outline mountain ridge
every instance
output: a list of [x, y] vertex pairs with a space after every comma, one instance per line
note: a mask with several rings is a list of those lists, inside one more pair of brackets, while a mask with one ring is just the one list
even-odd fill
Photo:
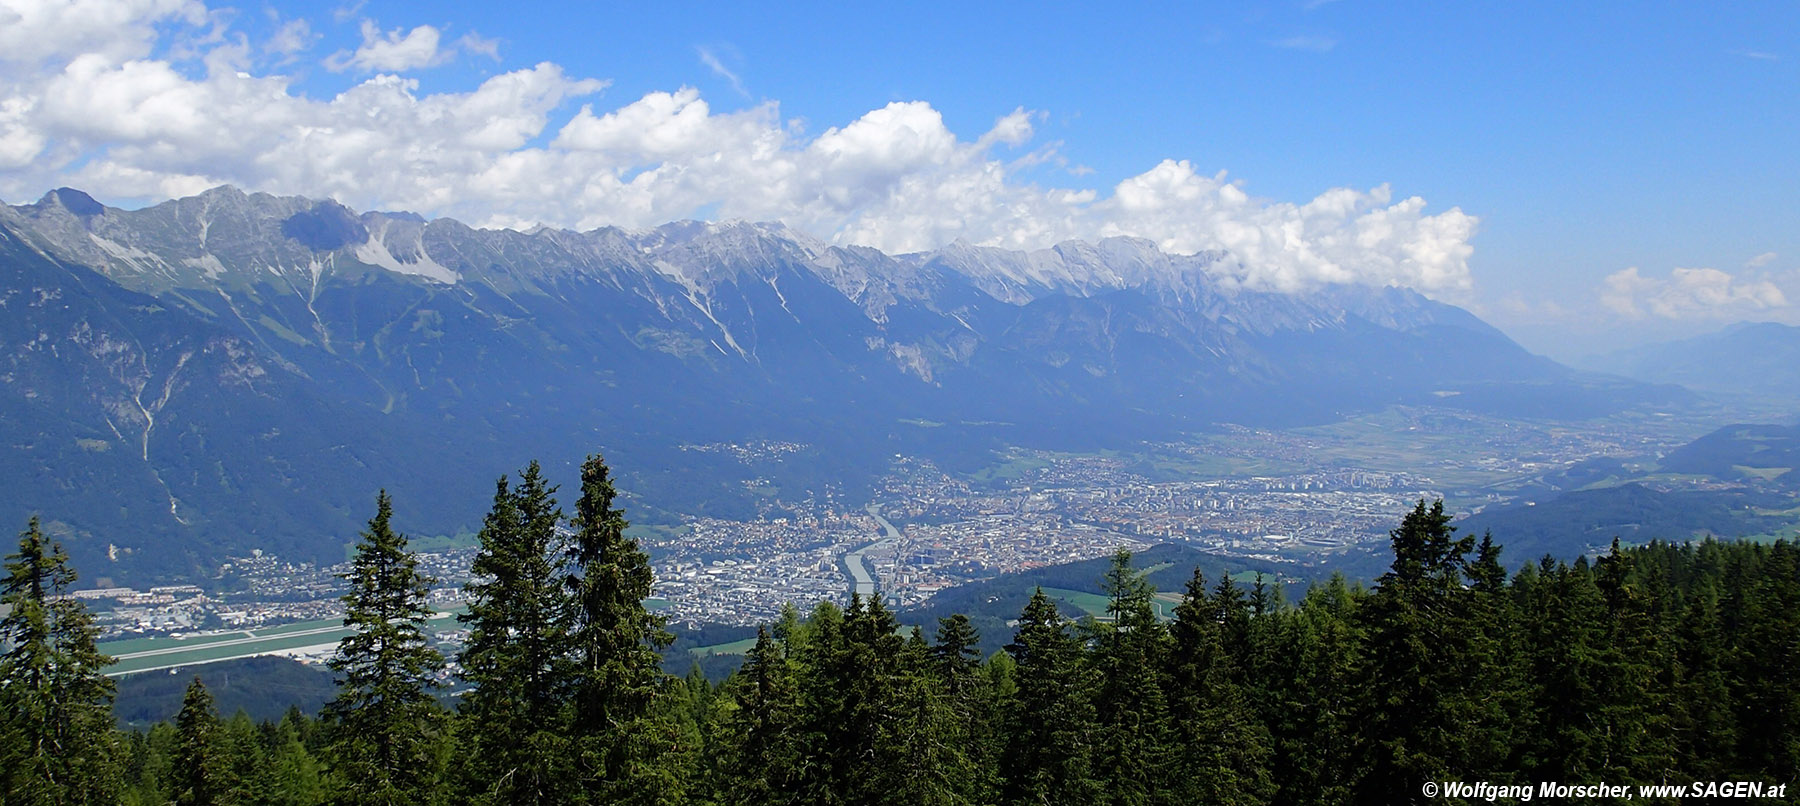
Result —
[[[496, 230], [223, 187], [131, 212], [105, 207], [78, 191], [57, 189], [31, 205], [0, 206], [0, 301], [10, 312], [0, 347], [0, 407], [7, 439], [46, 457], [1, 479], [19, 491], [4, 516], [18, 518], [52, 503], [76, 554], [115, 556], [120, 533], [131, 529], [136, 556], [192, 568], [246, 544], [326, 560], [351, 534], [377, 485], [405, 500], [457, 500], [419, 515], [414, 528], [436, 535], [473, 530], [492, 475], [536, 458], [566, 469], [600, 448], [622, 469], [636, 510], [664, 522], [697, 513], [753, 518], [773, 504], [745, 491], [768, 478], [788, 502], [858, 493], [895, 453], [930, 455], [948, 467], [977, 465], [1003, 445], [1106, 446], [1231, 423], [1311, 423], [1397, 403], [1587, 416], [1668, 399], [1669, 391], [1578, 373], [1528, 352], [1470, 313], [1404, 289], [1330, 286], [1303, 295], [1258, 291], [1234, 283], [1228, 254], [1166, 255], [1145, 240], [1117, 239], [1019, 252], [963, 244], [909, 256], [828, 244], [774, 223], [678, 221], [649, 231]], [[758, 468], [701, 459], [681, 445], [773, 438], [809, 446], [791, 459]], [[97, 468], [110, 468], [112, 490], [81, 495]], [[157, 554], [152, 547], [171, 542], [194, 551]], [[305, 493], [300, 511], [281, 500]]]

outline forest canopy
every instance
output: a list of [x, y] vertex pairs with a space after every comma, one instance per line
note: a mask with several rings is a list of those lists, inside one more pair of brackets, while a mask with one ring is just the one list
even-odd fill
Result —
[[82, 604], [67, 596], [75, 571], [32, 521], [6, 565], [0, 685], [0, 767], [5, 803], [174, 803], [1110, 804], [1420, 802], [1426, 780], [1643, 784], [1715, 780], [1794, 781], [1800, 772], [1800, 557], [1793, 542], [1615, 545], [1598, 559], [1545, 557], [1509, 575], [1494, 537], [1458, 533], [1440, 502], [1419, 502], [1391, 533], [1391, 567], [1368, 586], [1337, 576], [1288, 601], [1276, 587], [1191, 574], [1170, 617], [1158, 618], [1152, 586], [1121, 550], [1104, 576], [1105, 616], [1071, 621], [1040, 589], [1022, 609], [1002, 651], [983, 656], [976, 627], [961, 614], [906, 628], [878, 595], [789, 610], [759, 631], [742, 667], [721, 683], [662, 673], [658, 653], [672, 638], [644, 603], [652, 582], [648, 557], [628, 536], [607, 464], [590, 456], [567, 514], [536, 464], [497, 483], [468, 597], [458, 696], [443, 696], [447, 660], [424, 636], [426, 580], [390, 521], [395, 504], [382, 492], [347, 576], [346, 625], [357, 627], [332, 660], [339, 693], [318, 715], [292, 710], [278, 722], [219, 717], [202, 677], [193, 678], [177, 720], [130, 733], [114, 728], [105, 664]]

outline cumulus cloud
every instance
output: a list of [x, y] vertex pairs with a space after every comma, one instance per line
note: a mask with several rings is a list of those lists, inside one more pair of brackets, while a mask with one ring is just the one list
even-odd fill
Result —
[[0, 63], [0, 195], [27, 199], [64, 183], [112, 199], [149, 199], [188, 194], [227, 181], [252, 190], [335, 198], [355, 208], [411, 209], [483, 226], [645, 227], [696, 215], [780, 221], [831, 241], [901, 252], [934, 248], [958, 240], [1013, 248], [1040, 248], [1063, 240], [1125, 235], [1149, 238], [1168, 251], [1228, 250], [1225, 279], [1246, 287], [1291, 290], [1321, 283], [1393, 284], [1454, 297], [1470, 288], [1468, 261], [1477, 220], [1456, 208], [1428, 213], [1424, 199], [1397, 196], [1389, 187], [1329, 189], [1303, 204], [1255, 198], [1225, 173], [1203, 173], [1190, 161], [1167, 159], [1105, 191], [1040, 186], [1024, 177], [1033, 166], [1064, 163], [1057, 143], [1032, 145], [1043, 115], [1020, 108], [999, 116], [986, 131], [959, 136], [928, 101], [894, 102], [817, 132], [785, 118], [774, 101], [718, 112], [691, 86], [603, 105], [596, 96], [607, 82], [572, 76], [552, 62], [502, 73], [465, 92], [421, 92], [418, 82], [395, 74], [445, 58], [441, 32], [431, 26], [385, 30], [365, 22], [361, 47], [342, 55], [346, 68], [378, 72], [330, 98], [300, 94], [285, 75], [212, 68], [197, 78], [159, 54], [156, 30], [205, 24], [205, 8], [166, 0], [127, 0], [138, 10], [107, 33], [75, 26], [33, 60]]
[[0, 63], [12, 68], [62, 61], [75, 54], [92, 54], [115, 60], [135, 58], [149, 54], [158, 37], [158, 24], [181, 22], [198, 29], [208, 21], [205, 7], [196, 0], [0, 0]]
[[402, 72], [439, 65], [447, 61], [451, 54], [439, 49], [441, 33], [435, 26], [419, 25], [403, 35], [400, 28], [385, 32], [372, 20], [364, 19], [361, 24], [362, 44], [354, 52], [340, 51], [325, 61], [326, 68], [339, 72], [352, 69], [368, 72]]
[[270, 15], [278, 24], [277, 29], [264, 44], [265, 52], [280, 57], [291, 57], [308, 49], [319, 39], [319, 35], [313, 32], [309, 23], [306, 19], [280, 20], [275, 11], [271, 11]]
[[1766, 277], [1740, 278], [1713, 268], [1675, 268], [1667, 278], [1646, 277], [1634, 266], [1611, 274], [1605, 279], [1601, 292], [1601, 302], [1607, 308], [1620, 315], [1632, 318], [1651, 316], [1674, 320], [1715, 319], [1733, 319], [1788, 308], [1786, 294], [1774, 281]]

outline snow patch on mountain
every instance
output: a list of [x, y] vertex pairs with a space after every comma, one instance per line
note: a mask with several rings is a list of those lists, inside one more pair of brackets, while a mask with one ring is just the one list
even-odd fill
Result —
[[152, 272], [168, 266], [163, 259], [149, 252], [134, 246], [128, 246], [112, 241], [97, 234], [90, 233], [90, 239], [112, 258], [141, 272]]
[[454, 285], [461, 278], [457, 272], [438, 263], [429, 256], [422, 242], [417, 243], [411, 251], [418, 258], [413, 261], [402, 261], [393, 254], [385, 242], [386, 226], [371, 230], [369, 240], [357, 247], [354, 252], [356, 259], [364, 263], [398, 273], [423, 277], [447, 285]]

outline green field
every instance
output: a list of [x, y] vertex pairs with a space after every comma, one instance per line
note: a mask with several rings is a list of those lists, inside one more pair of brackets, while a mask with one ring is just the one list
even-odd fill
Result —
[[753, 638], [742, 639], [742, 640], [708, 646], [694, 647], [689, 650], [690, 654], [696, 657], [702, 657], [710, 655], [744, 655], [755, 645], [757, 639]]
[[1010, 451], [995, 464], [976, 471], [968, 476], [970, 481], [977, 484], [987, 484], [1002, 481], [1010, 481], [1033, 471], [1042, 469], [1051, 465], [1051, 460], [1047, 457], [1028, 454], [1018, 451]]
[[[1110, 600], [1107, 596], [1095, 593], [1058, 588], [1046, 587], [1042, 589], [1046, 595], [1071, 604], [1097, 619], [1106, 620], [1110, 618], [1107, 612]], [[1173, 617], [1175, 607], [1179, 602], [1180, 598], [1179, 594], [1169, 593], [1158, 593], [1151, 603], [1159, 619], [1167, 620]]]

